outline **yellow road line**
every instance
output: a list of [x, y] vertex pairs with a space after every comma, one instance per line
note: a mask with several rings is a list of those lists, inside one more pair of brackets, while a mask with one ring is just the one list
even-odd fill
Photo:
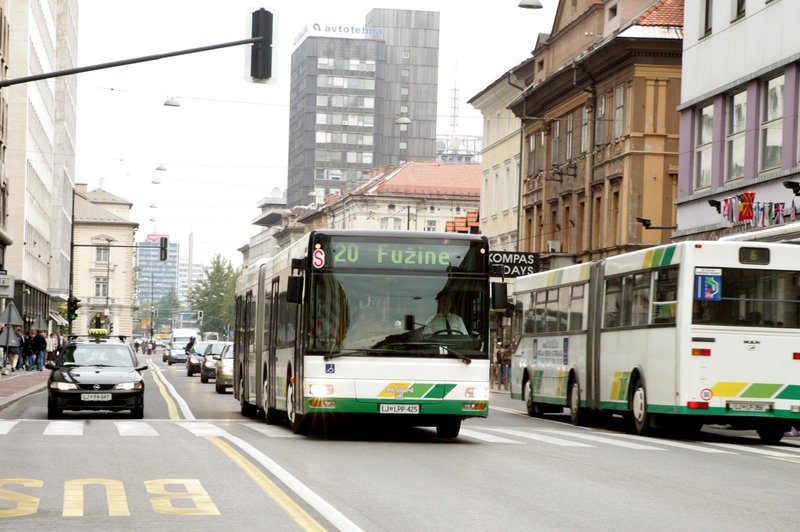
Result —
[[309, 531], [324, 531], [325, 529], [273, 482], [260, 470], [226, 442], [216, 436], [208, 436], [205, 438], [216, 446], [253, 479], [256, 484], [271, 498], [303, 529]]
[[156, 370], [157, 366], [150, 360], [148, 360], [148, 365], [150, 366], [154, 380], [159, 389], [161, 394], [167, 405], [170, 419], [174, 420], [181, 419], [179, 415], [177, 406], [164, 385], [160, 372]]

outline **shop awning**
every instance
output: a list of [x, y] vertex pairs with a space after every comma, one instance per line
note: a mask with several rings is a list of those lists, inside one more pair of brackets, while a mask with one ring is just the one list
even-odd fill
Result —
[[69, 322], [65, 319], [59, 314], [51, 311], [49, 314], [50, 319], [56, 322], [59, 326], [64, 326], [68, 325]]

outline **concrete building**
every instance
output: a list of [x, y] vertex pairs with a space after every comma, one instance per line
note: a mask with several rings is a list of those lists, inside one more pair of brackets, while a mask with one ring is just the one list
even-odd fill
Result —
[[336, 229], [360, 229], [430, 231], [445, 232], [447, 224], [478, 210], [480, 193], [481, 171], [479, 164], [437, 163], [412, 162], [397, 168], [381, 169], [366, 183], [347, 194], [332, 196], [317, 209], [297, 217], [297, 223], [307, 226], [308, 230], [320, 227]]
[[560, 1], [551, 34], [533, 50], [534, 80], [509, 106], [523, 122], [524, 134], [521, 197], [520, 250], [542, 253], [543, 267], [547, 268], [609, 256], [668, 241], [675, 218], [673, 202], [677, 192], [679, 116], [676, 109], [680, 100], [683, 0], [642, 0], [625, 2], [580, 0]]
[[752, 238], [754, 232], [770, 240], [797, 240], [800, 236], [800, 224], [795, 213], [800, 207], [800, 137], [798, 122], [798, 100], [800, 93], [800, 35], [796, 28], [800, 15], [800, 2], [749, 0], [745, 2], [686, 2], [683, 53], [683, 82], [680, 106], [680, 162], [677, 201], [677, 240], [735, 237]]
[[[2, 90], [4, 100], [0, 114], [2, 178], [4, 232], [0, 234], [0, 244], [6, 246], [2, 265], [15, 280], [15, 303], [28, 327], [39, 316], [45, 319], [66, 300], [69, 287], [69, 258], [75, 152], [76, 96], [74, 79], [65, 78], [14, 85]], [[0, 20], [0, 48], [2, 52], [3, 77], [13, 79], [75, 66], [77, 57], [77, 2], [70, 0], [51, 2], [40, 0], [6, 0]]]
[[409, 161], [433, 161], [435, 156], [438, 74], [439, 14], [435, 12], [383, 9], [374, 9], [366, 16], [365, 25], [327, 26], [316, 24], [302, 32], [302, 40], [292, 55], [290, 97], [291, 101], [287, 201], [289, 207], [322, 202], [327, 195], [344, 192], [365, 181], [373, 168], [392, 164], [397, 166]]
[[171, 292], [177, 294], [178, 290], [179, 264], [179, 243], [169, 241], [168, 247], [167, 260], [160, 261], [160, 238], [163, 236], [168, 238], [168, 235], [148, 234], [145, 240], [137, 242], [137, 253], [136, 257], [137, 271], [136, 281], [138, 306], [144, 311], [143, 317], [149, 318], [149, 311], [150, 307]]
[[195, 284], [204, 278], [205, 273], [203, 265], [198, 263], [189, 264], [187, 260], [181, 260], [179, 264], [178, 281], [177, 293], [179, 301], [186, 306], [188, 299], [188, 295]]
[[135, 307], [134, 288], [134, 236], [139, 225], [128, 218], [132, 204], [102, 189], [97, 189], [87, 192], [85, 184], [77, 184], [75, 195], [73, 264], [73, 295], [81, 301], [77, 320], [72, 323], [72, 332], [76, 334], [87, 334], [90, 322], [95, 315], [101, 315], [104, 326], [113, 328], [115, 334], [130, 336], [132, 332], [132, 320]]

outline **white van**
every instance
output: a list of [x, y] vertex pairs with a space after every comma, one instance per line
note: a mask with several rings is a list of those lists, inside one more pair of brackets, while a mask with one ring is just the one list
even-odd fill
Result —
[[170, 339], [171, 345], [174, 348], [184, 348], [189, 341], [191, 337], [195, 337], [196, 341], [199, 339], [199, 332], [197, 329], [185, 328], [180, 328], [176, 329], [173, 329]]

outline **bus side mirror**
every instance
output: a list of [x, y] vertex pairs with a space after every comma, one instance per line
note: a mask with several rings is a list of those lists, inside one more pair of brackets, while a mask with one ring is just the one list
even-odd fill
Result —
[[507, 295], [507, 287], [506, 283], [498, 282], [491, 283], [492, 295], [492, 309], [497, 310], [505, 310], [508, 302]]
[[303, 276], [289, 276], [288, 280], [287, 291], [287, 301], [290, 303], [294, 303], [298, 304], [302, 303], [303, 281]]

